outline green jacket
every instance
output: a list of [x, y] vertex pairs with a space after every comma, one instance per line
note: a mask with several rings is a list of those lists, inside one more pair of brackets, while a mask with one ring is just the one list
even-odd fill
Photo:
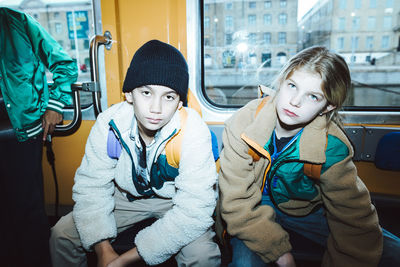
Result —
[[[223, 148], [220, 159], [221, 167], [219, 175], [219, 184], [220, 194], [216, 226], [217, 234], [221, 235], [224, 221], [228, 233], [240, 239], [266, 262], [273, 262], [285, 253], [292, 250], [288, 234], [274, 219], [275, 215], [273, 208], [267, 205], [261, 205], [262, 191], [265, 180], [268, 179], [274, 201], [283, 212], [296, 216], [308, 215], [316, 206], [323, 204], [327, 214], [327, 219], [331, 232], [327, 242], [327, 250], [323, 259], [323, 266], [377, 266], [381, 256], [383, 244], [382, 234], [375, 208], [371, 203], [369, 192], [357, 174], [356, 168], [352, 160], [353, 154], [352, 146], [342, 130], [334, 122], [327, 125], [325, 116], [319, 116], [306, 126], [295, 144], [286, 153], [294, 161], [289, 163], [289, 158], [278, 158], [271, 167], [271, 156], [268, 150], [269, 141], [274, 130], [277, 118], [274, 100], [272, 97], [255, 117], [256, 110], [261, 100], [254, 100], [241, 109], [227, 121], [223, 135]], [[302, 170], [304, 162], [315, 164], [323, 164], [320, 180], [314, 181], [305, 176]], [[255, 151], [259, 158], [252, 155], [249, 151]], [[280, 177], [274, 181], [275, 176]]]
[[[31, 137], [38, 135], [42, 131], [41, 124], [41, 118], [45, 111], [49, 109], [62, 113], [62, 108], [71, 102], [71, 84], [76, 81], [78, 73], [76, 63], [65, 53], [60, 45], [30, 16], [18, 11], [7, 8], [0, 8], [0, 87], [5, 103], [9, 118], [19, 141], [24, 141]], [[53, 76], [54, 83], [50, 91], [48, 87], [45, 72], [45, 68], [49, 69]]]
[[[300, 146], [301, 134], [299, 137], [280, 154], [275, 160], [271, 160], [270, 168], [263, 182], [267, 187], [263, 190], [267, 190], [270, 197], [274, 204], [284, 212], [290, 215], [301, 216], [309, 214], [311, 209], [316, 207], [316, 203], [322, 204], [318, 183], [318, 178], [314, 178], [310, 179], [304, 172], [304, 164], [309, 162], [300, 159]], [[320, 174], [324, 173], [332, 166], [349, 156], [349, 150], [345, 143], [341, 141], [338, 137], [328, 134], [327, 139], [327, 146], [325, 152], [326, 160], [322, 165]], [[292, 199], [300, 199], [307, 202], [308, 210], [303, 206], [303, 212], [284, 208], [289, 205]], [[272, 135], [264, 148], [272, 157], [274, 150]]]

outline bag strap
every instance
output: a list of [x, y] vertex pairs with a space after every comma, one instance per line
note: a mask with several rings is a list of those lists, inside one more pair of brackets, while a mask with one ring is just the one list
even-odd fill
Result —
[[184, 107], [179, 110], [180, 120], [180, 125], [181, 127], [179, 131], [171, 138], [168, 141], [165, 148], [165, 152], [168, 164], [174, 168], [178, 168], [180, 160], [181, 148], [183, 137], [184, 131], [185, 133], [185, 128], [188, 115]]

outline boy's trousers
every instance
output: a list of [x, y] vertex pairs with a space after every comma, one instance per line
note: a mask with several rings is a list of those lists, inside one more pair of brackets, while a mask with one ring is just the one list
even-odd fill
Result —
[[[72, 212], [61, 218], [51, 230], [50, 247], [51, 255], [53, 266], [62, 267], [87, 266], [86, 253], [81, 244], [80, 239], [73, 220]], [[151, 217], [159, 218], [163, 216], [168, 210], [172, 208], [172, 199], [166, 199], [155, 198], [145, 199], [140, 199], [129, 202], [125, 196], [117, 189], [115, 191], [115, 207], [114, 214], [116, 221], [118, 234], [136, 223]], [[179, 266], [220, 266], [220, 252], [218, 246], [213, 240], [215, 234], [212, 230], [208, 230], [205, 234], [181, 249], [175, 257]]]

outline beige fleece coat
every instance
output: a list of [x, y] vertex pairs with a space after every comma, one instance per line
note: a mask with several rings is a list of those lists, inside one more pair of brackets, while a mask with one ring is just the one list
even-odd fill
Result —
[[[269, 205], [260, 205], [262, 194], [262, 185], [264, 176], [269, 169], [270, 161], [270, 156], [263, 147], [270, 137], [276, 124], [276, 112], [274, 100], [272, 97], [255, 117], [256, 110], [261, 100], [254, 100], [241, 109], [228, 120], [223, 135], [223, 150], [221, 154], [221, 169], [219, 175], [219, 182], [220, 194], [217, 221], [217, 232], [221, 234], [225, 222], [229, 234], [243, 240], [246, 245], [266, 262], [273, 262], [285, 253], [291, 251], [290, 240], [288, 234], [274, 219], [274, 211]], [[323, 258], [323, 266], [349, 266], [356, 267], [377, 266], [382, 253], [383, 241], [382, 233], [375, 208], [371, 203], [370, 195], [365, 185], [357, 175], [357, 170], [352, 160], [353, 150], [349, 141], [341, 129], [332, 122], [327, 128], [325, 117], [318, 117], [305, 127], [300, 140], [300, 159], [314, 163], [322, 163], [326, 161], [325, 150], [327, 133], [337, 137], [346, 144], [350, 152], [346, 158], [332, 166], [321, 175], [318, 185], [320, 192], [316, 199], [306, 205], [302, 202], [292, 200], [280, 207], [291, 214], [305, 215], [316, 205], [323, 203], [327, 213], [327, 219], [331, 232], [326, 245], [327, 249]], [[249, 147], [256, 151], [262, 157], [256, 162], [249, 153]]]

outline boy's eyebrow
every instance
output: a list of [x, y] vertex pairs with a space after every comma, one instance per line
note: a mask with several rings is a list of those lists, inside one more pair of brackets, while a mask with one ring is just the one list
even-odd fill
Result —
[[[169, 93], [179, 94], [173, 89], [169, 88], [170, 90], [165, 92], [165, 94], [171, 94]], [[144, 87], [148, 89], [148, 90], [152, 90], [154, 89], [150, 86], [152, 85], [145, 85], [141, 86]]]

